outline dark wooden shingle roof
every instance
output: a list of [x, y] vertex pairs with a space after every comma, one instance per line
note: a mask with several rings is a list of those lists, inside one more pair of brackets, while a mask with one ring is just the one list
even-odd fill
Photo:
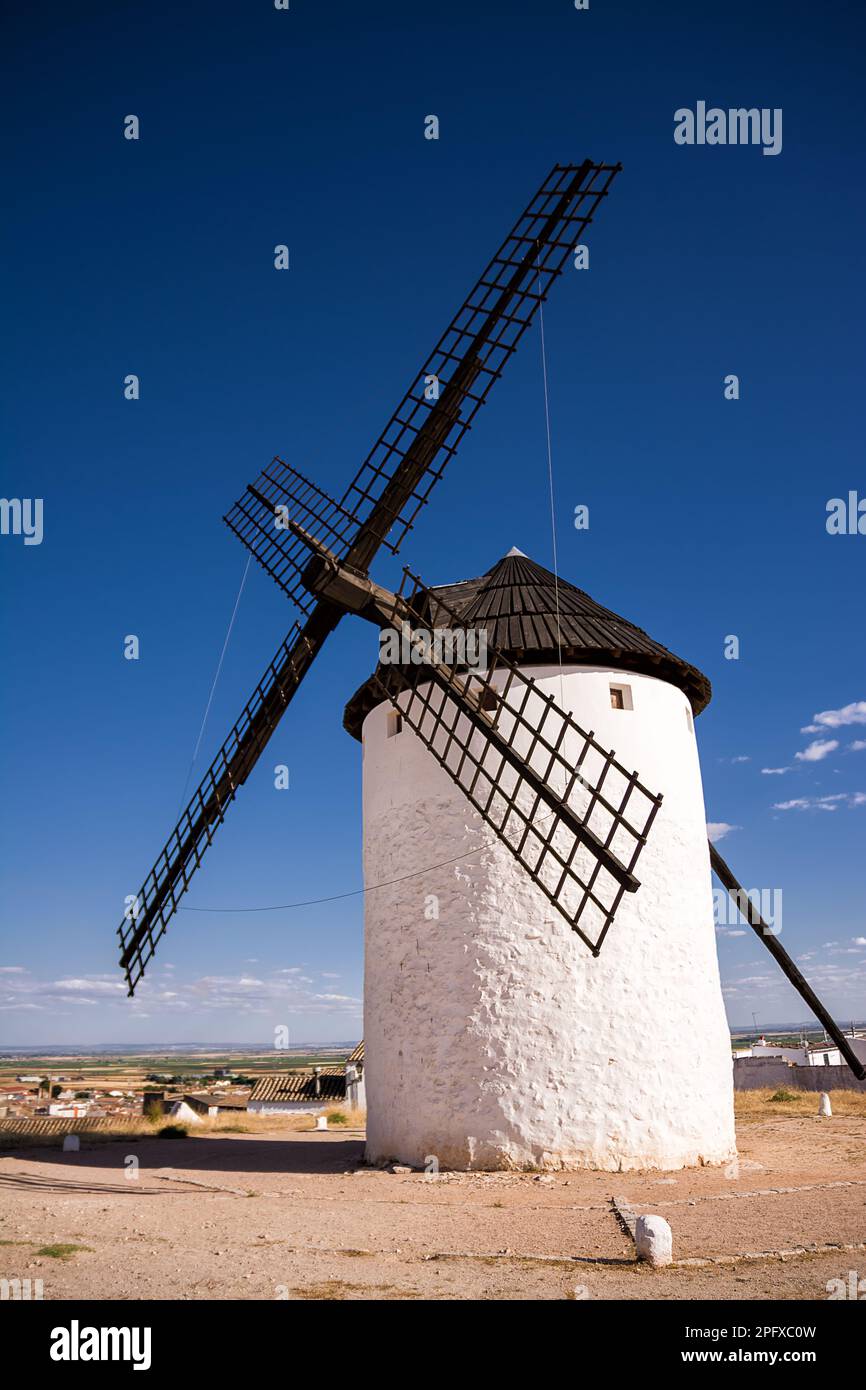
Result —
[[[709, 703], [712, 688], [707, 677], [649, 636], [645, 631], [595, 601], [588, 594], [549, 571], [521, 553], [512, 550], [481, 577], [432, 589], [458, 615], [465, 628], [486, 629], [487, 641], [521, 665], [559, 664], [560, 654], [564, 664], [596, 664], [653, 675], [683, 689], [696, 715]], [[344, 727], [359, 740], [364, 718], [383, 698], [367, 681], [354, 694], [345, 708]], [[438, 620], [434, 603], [429, 626], [448, 626], [448, 620], [440, 610]]]

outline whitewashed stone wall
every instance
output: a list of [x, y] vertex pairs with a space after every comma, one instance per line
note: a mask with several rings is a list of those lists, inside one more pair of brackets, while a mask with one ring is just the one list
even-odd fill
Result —
[[[636, 870], [642, 888], [624, 898], [598, 959], [594, 959], [409, 729], [388, 738], [386, 705], [375, 708], [363, 723], [365, 883], [372, 886], [425, 866], [444, 866], [366, 895], [365, 1035], [369, 1157], [424, 1165], [432, 1155], [443, 1168], [675, 1168], [728, 1161], [735, 1153], [731, 1051], [718, 974], [701, 776], [688, 702], [681, 690], [655, 678], [599, 668], [565, 668], [564, 702], [576, 719], [665, 799]], [[559, 671], [530, 669], [546, 692], [561, 700]], [[611, 709], [610, 683], [630, 686], [633, 709]]]
[[306, 1114], [316, 1114], [335, 1102], [332, 1098], [322, 1098], [317, 1101], [290, 1102], [273, 1100], [267, 1101], [248, 1102], [246, 1109], [248, 1113], [273, 1114], [291, 1113]]

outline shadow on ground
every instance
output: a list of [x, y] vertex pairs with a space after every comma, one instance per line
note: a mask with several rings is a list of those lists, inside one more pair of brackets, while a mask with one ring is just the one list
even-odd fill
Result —
[[323, 1134], [315, 1138], [303, 1136], [275, 1139], [196, 1137], [169, 1140], [132, 1136], [88, 1147], [85, 1140], [77, 1153], [50, 1148], [22, 1148], [0, 1154], [0, 1158], [49, 1165], [58, 1172], [56, 1177], [0, 1171], [0, 1187], [30, 1186], [53, 1190], [99, 1191], [103, 1187], [75, 1179], [75, 1171], [99, 1169], [121, 1177], [116, 1190], [128, 1190], [133, 1196], [159, 1192], [161, 1188], [146, 1189], [141, 1183], [123, 1179], [125, 1160], [131, 1155], [138, 1157], [142, 1179], [146, 1182], [148, 1171], [169, 1168], [177, 1171], [235, 1173], [251, 1177], [257, 1174], [332, 1174], [356, 1168], [363, 1160], [364, 1138], [338, 1138]]

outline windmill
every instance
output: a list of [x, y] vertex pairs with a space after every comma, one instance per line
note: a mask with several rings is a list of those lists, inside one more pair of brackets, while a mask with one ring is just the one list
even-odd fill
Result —
[[[380, 548], [396, 554], [566, 261], [585, 233], [622, 166], [587, 162], [553, 166], [422, 367], [339, 502], [329, 497], [292, 466], [275, 457], [227, 513], [226, 523], [301, 612], [181, 816], [119, 928], [122, 968], [132, 995], [218, 828], [324, 643], [348, 613], [408, 642], [400, 662], [377, 669], [365, 694], [368, 716], [387, 707], [435, 772], [439, 798], [445, 785], [476, 831], [492, 832], [499, 874], [515, 874], [515, 891], [530, 916], [566, 921], [589, 969], [629, 904], [641, 902], [640, 861], [646, 850], [656, 875], [655, 844], [669, 811], [657, 786], [666, 780], [659, 764], [655, 783], [622, 761], [566, 708], [546, 679], [529, 675], [506, 625], [501, 641], [488, 641], [485, 665], [469, 666], [452, 651], [443, 655], [424, 634], [471, 624], [472, 606], [465, 593], [431, 589], [407, 571], [397, 594], [371, 580], [369, 568]], [[608, 665], [654, 679], [697, 713], [710, 696], [705, 677], [642, 634], [617, 645], [617, 624], [641, 632], [610, 613], [615, 633], [606, 646]], [[711, 866], [748, 915], [748, 920], [860, 1077], [863, 1066], [712, 845]], [[443, 1142], [457, 1164], [513, 1162], [520, 1146], [473, 1139], [468, 1149]], [[726, 1157], [733, 1140], [724, 1132], [713, 1149], [690, 1137], [684, 1161]], [[604, 1165], [617, 1140], [581, 1150]], [[558, 648], [562, 694], [562, 634], [557, 598], [552, 644]], [[412, 1148], [396, 1125], [378, 1143]], [[708, 880], [705, 838], [695, 866]], [[371, 1084], [377, 1068], [374, 1046], [368, 1044]], [[462, 1059], [484, 1069], [482, 1051]], [[528, 1151], [533, 1162], [540, 1142], [532, 1139]], [[478, 1120], [493, 1133], [499, 1120]]]

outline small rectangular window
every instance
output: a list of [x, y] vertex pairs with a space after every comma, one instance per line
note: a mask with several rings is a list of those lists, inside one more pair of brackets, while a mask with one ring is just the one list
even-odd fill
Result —
[[685, 712], [686, 716], [687, 728], [691, 731], [693, 730], [693, 722], [691, 710], [687, 707]]
[[392, 737], [400, 733], [403, 726], [402, 715], [396, 711], [388, 712], [387, 725], [387, 736]]
[[610, 696], [611, 708], [619, 710], [632, 710], [633, 706], [632, 700], [631, 687], [627, 685], [610, 684]]

